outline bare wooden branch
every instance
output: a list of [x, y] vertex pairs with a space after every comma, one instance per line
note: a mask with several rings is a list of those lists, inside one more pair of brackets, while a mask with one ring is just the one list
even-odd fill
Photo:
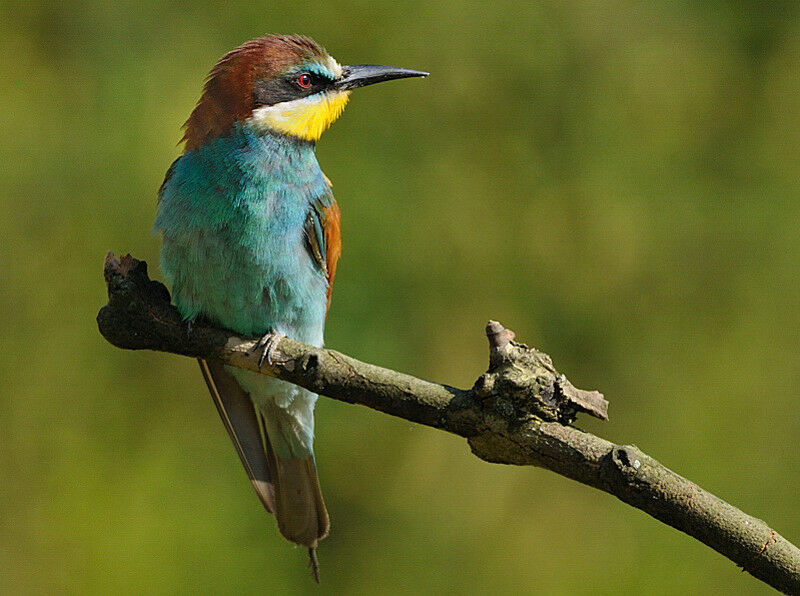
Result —
[[190, 330], [171, 303], [165, 286], [148, 278], [146, 264], [128, 256], [118, 260], [110, 252], [104, 267], [110, 302], [99, 311], [97, 319], [101, 334], [111, 343], [125, 349], [148, 349], [204, 358], [215, 358], [234, 366], [267, 374], [345, 402], [364, 405], [386, 413], [465, 437], [475, 455], [489, 462], [542, 467], [604, 491], [707, 544], [762, 581], [785, 593], [800, 594], [800, 550], [761, 520], [748, 515], [672, 471], [633, 446], [615, 444], [569, 425], [580, 411], [605, 419], [608, 403], [599, 392], [579, 390], [555, 369], [549, 356], [515, 341], [513, 332], [492, 321], [485, 328], [490, 346], [490, 366], [470, 390], [456, 389], [362, 362], [335, 351], [311, 347], [286, 337], [279, 339], [272, 354], [272, 362], [259, 369], [259, 354], [254, 351], [256, 340], [196, 322]]

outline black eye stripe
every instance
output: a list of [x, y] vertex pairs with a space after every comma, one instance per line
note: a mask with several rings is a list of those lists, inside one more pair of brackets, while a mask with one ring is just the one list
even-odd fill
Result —
[[[302, 98], [324, 90], [334, 84], [332, 80], [311, 71], [295, 71], [276, 78], [259, 80], [254, 84], [253, 95], [254, 107], [266, 106]], [[302, 86], [299, 81], [302, 75], [307, 75], [310, 79], [310, 85]]]
[[299, 81], [301, 76], [305, 76], [309, 77], [312, 88], [315, 86], [322, 87], [326, 86], [332, 83], [332, 81], [326, 77], [320, 75], [312, 71], [301, 71], [288, 76], [295, 81]]

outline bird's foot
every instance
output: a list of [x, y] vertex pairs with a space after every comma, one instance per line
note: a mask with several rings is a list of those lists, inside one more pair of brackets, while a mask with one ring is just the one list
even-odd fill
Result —
[[273, 355], [278, 343], [282, 337], [286, 337], [284, 334], [270, 331], [261, 337], [252, 350], [254, 352], [262, 350], [258, 365], [260, 370], [265, 360], [271, 366], [274, 362]]

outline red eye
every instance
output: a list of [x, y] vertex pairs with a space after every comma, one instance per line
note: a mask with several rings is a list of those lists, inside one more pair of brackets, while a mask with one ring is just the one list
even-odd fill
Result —
[[311, 86], [311, 77], [307, 74], [304, 73], [299, 76], [297, 80], [298, 84], [303, 88], [307, 88]]

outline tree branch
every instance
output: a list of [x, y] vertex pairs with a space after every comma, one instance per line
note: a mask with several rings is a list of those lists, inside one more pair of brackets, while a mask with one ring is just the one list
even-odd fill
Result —
[[128, 349], [146, 349], [219, 360], [236, 367], [267, 374], [348, 403], [358, 404], [467, 438], [474, 455], [489, 462], [542, 467], [604, 491], [707, 544], [757, 578], [786, 593], [800, 594], [800, 550], [760, 520], [748, 515], [663, 466], [634, 446], [615, 444], [570, 426], [579, 411], [606, 419], [607, 402], [599, 392], [578, 390], [555, 369], [548, 355], [514, 341], [514, 333], [493, 321], [486, 326], [490, 347], [490, 366], [470, 390], [456, 389], [362, 362], [332, 350], [311, 347], [286, 337], [278, 340], [269, 363], [260, 368], [255, 339], [241, 337], [226, 330], [196, 323], [190, 331], [173, 305], [166, 287], [148, 278], [146, 264], [127, 255], [119, 261], [109, 252], [104, 269], [110, 301], [99, 312], [97, 320], [101, 334], [113, 345]]

